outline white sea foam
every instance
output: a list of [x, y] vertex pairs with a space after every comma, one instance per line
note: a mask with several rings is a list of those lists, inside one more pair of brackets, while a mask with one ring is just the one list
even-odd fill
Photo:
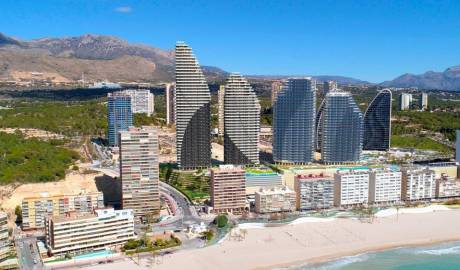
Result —
[[429, 249], [419, 250], [415, 251], [416, 254], [420, 254], [437, 255], [443, 255], [456, 254], [460, 254], [460, 246], [454, 246], [452, 247], [443, 248], [435, 249]]
[[311, 270], [330, 270], [339, 269], [343, 268], [343, 267], [351, 264], [365, 261], [369, 259], [370, 258], [369, 254], [364, 253], [366, 254], [360, 254], [353, 256], [348, 256], [325, 264], [320, 266], [306, 267], [300, 269]]
[[[411, 214], [428, 213], [438, 211], [446, 211], [451, 209], [446, 206], [442, 205], [431, 205], [427, 207], [415, 208], [400, 208], [399, 210], [399, 214]], [[380, 211], [375, 214], [376, 217], [386, 217], [396, 215], [398, 214], [398, 210], [395, 208], [388, 208], [390, 209], [385, 209]]]

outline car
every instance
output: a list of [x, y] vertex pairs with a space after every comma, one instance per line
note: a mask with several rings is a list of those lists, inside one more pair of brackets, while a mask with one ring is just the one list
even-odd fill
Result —
[[37, 259], [34, 259], [33, 262], [35, 264], [39, 263], [38, 262]]

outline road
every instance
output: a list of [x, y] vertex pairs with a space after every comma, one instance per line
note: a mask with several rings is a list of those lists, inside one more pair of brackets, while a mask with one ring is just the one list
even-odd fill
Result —
[[34, 237], [26, 237], [16, 240], [16, 245], [19, 264], [21, 269], [26, 270], [41, 270], [45, 268], [41, 259], [37, 245], [37, 239]]

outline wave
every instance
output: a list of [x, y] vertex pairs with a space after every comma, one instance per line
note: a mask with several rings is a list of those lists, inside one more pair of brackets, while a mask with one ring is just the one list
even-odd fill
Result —
[[414, 252], [417, 254], [433, 255], [437, 256], [442, 255], [456, 254], [460, 254], [460, 246], [456, 246], [444, 248], [431, 249], [417, 250]]
[[363, 253], [365, 254], [360, 254], [353, 256], [347, 256], [337, 260], [318, 266], [305, 266], [300, 268], [296, 268], [296, 269], [301, 270], [330, 270], [341, 269], [346, 266], [352, 264], [366, 261], [370, 259], [371, 258], [371, 254]]

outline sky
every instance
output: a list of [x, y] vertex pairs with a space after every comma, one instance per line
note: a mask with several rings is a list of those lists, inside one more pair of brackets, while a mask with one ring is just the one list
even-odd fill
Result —
[[389, 80], [405, 73], [419, 74], [430, 70], [442, 71], [451, 66], [460, 65], [460, 1], [426, 1], [422, 0], [414, 1], [370, 0], [356, 1], [346, 0], [288, 1], [229, 0], [185, 1], [168, 0], [162, 1], [144, 0], [0, 0], [0, 32], [21, 39], [73, 36], [91, 33], [117, 36], [134, 43], [140, 43], [171, 50], [177, 41], [184, 41], [192, 47], [201, 64], [216, 66], [228, 71], [254, 75], [341, 75], [374, 82]]

